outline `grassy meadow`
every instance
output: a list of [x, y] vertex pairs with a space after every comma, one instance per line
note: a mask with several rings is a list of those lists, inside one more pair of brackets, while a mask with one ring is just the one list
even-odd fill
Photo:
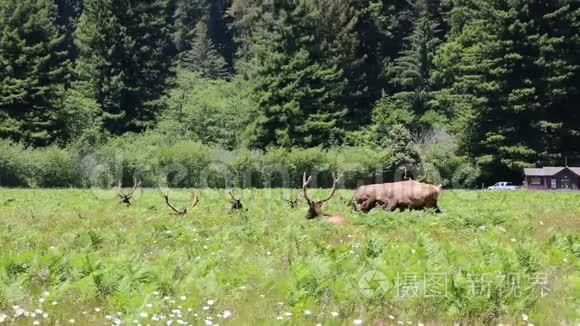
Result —
[[[377, 210], [365, 215], [351, 211], [346, 204], [352, 192], [342, 189], [325, 207], [327, 212], [344, 212], [351, 224], [340, 228], [320, 220], [305, 220], [305, 203], [293, 210], [280, 200], [290, 195], [288, 190], [245, 190], [240, 192], [246, 211], [229, 212], [229, 198], [224, 190], [202, 190], [200, 204], [185, 217], [172, 216], [159, 191], [148, 189], [137, 191], [133, 207], [118, 205], [115, 192], [71, 189], [49, 190], [0, 189], [0, 324], [33, 325], [73, 324], [196, 325], [395, 325], [492, 324], [529, 325], [576, 325], [580, 320], [580, 243], [580, 193], [444, 191], [440, 200], [442, 215], [429, 212], [385, 212]], [[191, 195], [190, 189], [170, 192], [176, 207], [188, 206]], [[311, 190], [313, 197], [322, 197], [328, 190]]]

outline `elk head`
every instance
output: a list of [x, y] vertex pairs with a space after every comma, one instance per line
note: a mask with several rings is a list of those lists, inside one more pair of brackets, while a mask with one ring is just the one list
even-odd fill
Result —
[[131, 206], [132, 204], [131, 202], [133, 194], [137, 188], [141, 186], [141, 182], [140, 180], [137, 184], [137, 180], [134, 176], [133, 181], [133, 187], [130, 192], [126, 193], [125, 194], [122, 190], [122, 182], [123, 181], [119, 180], [118, 185], [118, 193], [120, 204], [126, 204], [127, 206]]
[[243, 209], [243, 206], [240, 198], [236, 198], [234, 195], [233, 190], [230, 189], [228, 192], [231, 198], [230, 200], [231, 206], [231, 210], [239, 210]]
[[307, 193], [308, 187], [312, 180], [311, 176], [307, 177], [305, 172], [303, 175], [303, 195], [309, 207], [306, 218], [311, 219], [322, 217], [326, 219], [330, 222], [336, 224], [346, 224], [346, 218], [341, 214], [327, 214], [322, 211], [322, 207], [324, 203], [328, 201], [332, 198], [336, 191], [336, 187], [341, 180], [342, 176], [337, 176], [333, 172], [333, 186], [330, 195], [326, 198], [322, 200], [316, 201], [311, 200]]
[[[165, 201], [168, 207], [172, 210], [174, 215], [183, 216], [187, 214], [188, 210], [188, 208], [184, 208], [180, 210], [177, 209], [170, 203], [168, 195], [164, 194]], [[193, 195], [193, 203], [189, 209], [193, 209], [194, 208], [198, 205], [199, 201], [199, 195]]]
[[298, 207], [299, 198], [297, 195], [294, 199], [291, 197], [287, 199], [283, 197], [282, 196], [282, 200], [288, 204], [290, 208], [294, 209]]

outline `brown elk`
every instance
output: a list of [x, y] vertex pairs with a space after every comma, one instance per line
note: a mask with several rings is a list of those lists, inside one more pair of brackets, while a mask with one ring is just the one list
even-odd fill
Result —
[[243, 206], [240, 198], [236, 198], [234, 195], [233, 190], [230, 189], [228, 192], [231, 198], [230, 200], [231, 206], [231, 210], [239, 210], [243, 209]]
[[438, 198], [442, 190], [443, 185], [436, 185], [411, 180], [407, 181], [361, 186], [354, 191], [352, 201], [355, 209], [360, 210], [366, 213], [375, 207], [380, 207], [386, 210], [393, 211], [396, 209], [403, 210], [407, 209], [418, 210], [428, 208], [434, 209], [437, 214], [441, 212], [438, 206]]
[[[168, 207], [173, 210], [173, 214], [175, 215], [182, 216], [186, 215], [188, 212], [188, 208], [184, 208], [180, 210], [176, 209], [170, 202], [169, 197], [168, 195], [164, 194], [165, 201]], [[190, 207], [189, 209], [192, 209], [196, 207], [199, 203], [199, 195], [194, 195], [193, 198], [193, 203]]]
[[125, 205], [130, 206], [132, 205], [131, 201], [134, 193], [137, 188], [141, 186], [141, 182], [140, 180], [137, 184], [137, 180], [134, 176], [133, 181], [133, 187], [128, 193], [124, 193], [122, 190], [122, 182], [123, 181], [119, 180], [118, 185], [118, 191], [119, 203], [122, 204], [127, 204]]
[[330, 200], [336, 192], [336, 188], [342, 176], [337, 177], [333, 172], [333, 186], [330, 195], [326, 198], [322, 200], [318, 201], [314, 201], [310, 199], [307, 193], [307, 189], [312, 180], [311, 176], [307, 177], [305, 172], [303, 175], [303, 196], [307, 203], [309, 207], [306, 219], [322, 218], [331, 223], [338, 225], [343, 225], [347, 224], [347, 220], [343, 214], [335, 213], [330, 214], [322, 212], [322, 207], [324, 203]]
[[294, 199], [291, 197], [290, 197], [287, 199], [283, 197], [282, 196], [282, 200], [286, 202], [290, 207], [290, 208], [294, 209], [298, 207], [299, 203], [299, 197], [295, 197]]

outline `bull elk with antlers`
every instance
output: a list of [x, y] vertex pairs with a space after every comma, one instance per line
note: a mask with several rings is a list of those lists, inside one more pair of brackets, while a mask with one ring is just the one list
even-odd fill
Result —
[[228, 192], [228, 193], [230, 196], [231, 210], [239, 210], [243, 209], [243, 206], [241, 202], [241, 199], [236, 197], [235, 196], [232, 189], [231, 188]]
[[299, 197], [291, 198], [293, 197], [285, 198], [282, 195], [282, 201], [286, 202], [289, 206], [290, 208], [294, 209], [298, 207], [299, 203]]
[[[180, 210], [175, 208], [170, 202], [169, 197], [167, 194], [163, 194], [166, 203], [168, 207], [172, 210], [174, 215], [183, 216], [187, 214], [188, 212], [188, 208], [184, 208]], [[193, 198], [193, 204], [189, 207], [190, 210], [196, 207], [199, 203], [199, 195], [194, 195]]]
[[323, 204], [330, 200], [336, 192], [336, 188], [342, 176], [336, 176], [333, 172], [333, 186], [330, 195], [324, 199], [319, 201], [315, 201], [311, 200], [307, 193], [308, 187], [312, 180], [311, 176], [307, 177], [306, 173], [303, 174], [303, 196], [307, 203], [309, 207], [306, 219], [322, 218], [331, 223], [338, 225], [344, 225], [348, 223], [344, 215], [339, 213], [323, 213], [322, 208]]
[[122, 182], [123, 181], [119, 180], [118, 185], [118, 189], [119, 203], [122, 204], [126, 204], [128, 207], [132, 205], [131, 201], [133, 195], [137, 188], [141, 186], [141, 182], [140, 180], [137, 184], [137, 180], [134, 176], [133, 181], [133, 187], [128, 193], [124, 193], [122, 190]]

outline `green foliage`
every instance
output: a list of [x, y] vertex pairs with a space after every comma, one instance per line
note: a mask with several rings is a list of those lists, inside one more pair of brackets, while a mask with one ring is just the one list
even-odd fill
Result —
[[182, 66], [190, 70], [198, 72], [203, 77], [213, 79], [221, 78], [227, 75], [227, 64], [223, 57], [217, 52], [208, 32], [207, 22], [201, 21], [196, 26], [192, 34], [192, 37], [190, 49], [182, 53], [181, 60]]
[[[114, 323], [153, 323], [153, 317], [182, 315], [178, 319], [191, 323], [202, 323], [208, 315], [221, 324], [275, 324], [281, 322], [291, 324], [351, 324], [357, 318], [371, 325], [387, 318], [415, 324], [424, 323], [514, 324], [529, 323], [551, 325], [576, 319], [575, 294], [578, 290], [577, 271], [570, 266], [578, 257], [578, 237], [573, 226], [580, 211], [576, 205], [578, 193], [446, 191], [439, 198], [444, 214], [436, 216], [429, 212], [389, 213], [377, 210], [362, 216], [347, 209], [340, 199], [350, 197], [350, 191], [340, 190], [328, 204], [328, 210], [344, 212], [352, 224], [338, 227], [316, 220], [305, 220], [305, 204], [292, 211], [276, 200], [286, 193], [282, 190], [251, 190], [241, 193], [249, 213], [227, 214], [227, 193], [222, 190], [201, 189], [201, 203], [185, 218], [172, 216], [156, 188], [138, 192], [133, 207], [118, 206], [114, 190], [98, 193], [94, 190], [33, 190], [1, 189], [0, 194], [0, 222], [2, 250], [0, 254], [0, 305], [3, 312], [12, 312], [6, 321], [16, 324], [31, 321], [23, 316], [13, 320], [13, 306], [18, 305], [31, 314], [38, 308], [48, 313], [46, 324], [74, 320], [77, 324]], [[189, 203], [190, 191], [173, 191], [169, 194], [180, 205]], [[378, 290], [373, 297], [365, 294], [365, 278], [370, 287]], [[369, 279], [368, 272], [381, 272], [386, 279]], [[542, 274], [547, 276], [548, 292], [541, 293]], [[445, 293], [431, 298], [423, 294], [433, 290]], [[227, 320], [216, 316], [226, 310], [233, 313]], [[313, 189], [313, 195], [327, 194], [327, 190], [319, 192]], [[15, 198], [13, 202], [3, 203], [5, 198]]]
[[[436, 77], [445, 84], [444, 95], [438, 99], [452, 105], [462, 124], [461, 140], [463, 149], [481, 165], [487, 178], [508, 177], [517, 174], [522, 167], [537, 164], [562, 164], [562, 155], [576, 155], [564, 143], [579, 133], [574, 111], [569, 105], [578, 95], [577, 85], [578, 67], [577, 55], [568, 55], [568, 50], [579, 54], [580, 48], [578, 29], [574, 32], [568, 27], [579, 25], [578, 3], [574, 1], [531, 1], [525, 6], [512, 2], [488, 2], [477, 4], [471, 0], [456, 6], [451, 13], [451, 37], [442, 47], [436, 58], [437, 72]], [[556, 48], [566, 48], [558, 52]]]
[[65, 89], [70, 81], [70, 64], [65, 43], [65, 36], [55, 23], [56, 15], [56, 8], [52, 0], [24, 0], [22, 1], [0, 1], [0, 29], [2, 33], [0, 39], [0, 137], [21, 141], [31, 145], [43, 146], [65, 138], [63, 124], [62, 101]]
[[257, 106], [251, 97], [249, 85], [237, 77], [229, 81], [221, 80], [212, 80], [201, 78], [199, 74], [183, 69], [178, 69], [173, 86], [164, 100], [167, 110], [161, 115], [157, 130], [159, 132], [180, 137], [189, 137], [209, 145], [216, 145], [230, 150], [241, 146], [247, 126], [257, 117]]
[[165, 11], [164, 2], [159, 0], [135, 1], [113, 1], [87, 0], [76, 33], [79, 56], [77, 71], [82, 87], [87, 90], [87, 95], [99, 104], [104, 127], [109, 131], [117, 134], [127, 131], [140, 131], [152, 125], [160, 108], [159, 101], [166, 84], [166, 79], [169, 74], [170, 58], [167, 52], [170, 40], [165, 20]]

